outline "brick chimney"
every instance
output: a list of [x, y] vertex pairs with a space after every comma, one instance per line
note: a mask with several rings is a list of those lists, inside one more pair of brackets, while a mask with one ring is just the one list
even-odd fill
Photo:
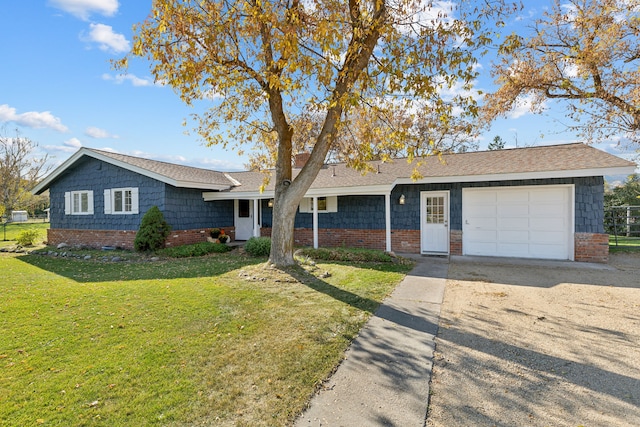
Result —
[[304, 153], [299, 153], [294, 156], [294, 168], [299, 169], [301, 169], [306, 164], [309, 159], [311, 155], [311, 153], [307, 152], [302, 152]]

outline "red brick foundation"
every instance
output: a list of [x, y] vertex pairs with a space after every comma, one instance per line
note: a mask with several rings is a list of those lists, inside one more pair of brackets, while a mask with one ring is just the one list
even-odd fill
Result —
[[[318, 229], [318, 242], [320, 247], [338, 247], [342, 246], [382, 250], [386, 250], [386, 234], [385, 230], [355, 229]], [[420, 232], [416, 230], [392, 230], [391, 235], [392, 250], [401, 253], [420, 253]], [[294, 244], [302, 246], [313, 246], [313, 230], [305, 228], [298, 228], [294, 230]], [[261, 228], [261, 236], [271, 237], [271, 228]]]
[[575, 244], [574, 253], [575, 261], [581, 262], [602, 263], [607, 263], [609, 258], [609, 237], [607, 234], [585, 233], [575, 233]]
[[[134, 241], [137, 231], [129, 230], [89, 230], [67, 229], [49, 229], [47, 233], [48, 235], [48, 244], [55, 246], [61, 243], [65, 243], [71, 246], [83, 246], [95, 248], [100, 248], [104, 246], [111, 246], [122, 249], [132, 250], [134, 247]], [[169, 235], [165, 244], [167, 247], [198, 243], [206, 241], [209, 234], [209, 229], [204, 229], [181, 230], [172, 231]], [[225, 233], [231, 236], [231, 240], [234, 240], [236, 230], [232, 227], [225, 227]]]
[[450, 230], [450, 255], [462, 255], [462, 230]]

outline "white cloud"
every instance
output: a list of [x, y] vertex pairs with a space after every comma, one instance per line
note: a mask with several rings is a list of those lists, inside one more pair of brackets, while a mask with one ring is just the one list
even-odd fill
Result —
[[141, 78], [136, 76], [132, 74], [120, 74], [113, 76], [107, 73], [102, 74], [102, 79], [108, 81], [112, 81], [117, 84], [121, 84], [126, 81], [129, 81], [132, 85], [137, 87], [146, 86], [153, 86], [154, 82], [149, 78]]
[[529, 113], [538, 112], [542, 111], [546, 109], [546, 101], [539, 105], [534, 103], [534, 99], [533, 95], [520, 96], [515, 102], [513, 109], [509, 112], [508, 118], [512, 119], [516, 119], [525, 115]]
[[49, 128], [61, 132], [65, 132], [69, 129], [61, 123], [60, 118], [53, 116], [49, 111], [39, 112], [35, 112], [35, 111], [17, 114], [15, 109], [6, 104], [2, 104], [0, 107], [0, 122], [13, 122], [19, 125], [34, 128]]
[[106, 130], [95, 127], [88, 127], [85, 131], [85, 135], [86, 135], [92, 138], [101, 139], [109, 138], [118, 139], [118, 135], [111, 134], [107, 131]]
[[113, 16], [118, 11], [119, 5], [118, 0], [49, 0], [49, 2], [52, 6], [62, 10], [71, 14], [82, 20], [88, 20], [91, 14], [96, 13], [106, 16]]
[[117, 53], [126, 52], [130, 50], [130, 42], [126, 39], [124, 35], [120, 34], [114, 32], [112, 27], [108, 25], [96, 23], [91, 23], [89, 35], [86, 39], [87, 41], [97, 43], [100, 49], [104, 51], [110, 51]]
[[45, 145], [43, 148], [48, 151], [71, 153], [76, 151], [83, 146], [80, 140], [74, 137], [66, 141], [64, 141], [62, 145]]

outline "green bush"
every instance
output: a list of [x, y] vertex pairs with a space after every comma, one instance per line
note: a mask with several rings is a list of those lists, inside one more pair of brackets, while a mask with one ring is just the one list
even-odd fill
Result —
[[171, 229], [170, 225], [166, 222], [162, 213], [157, 206], [152, 206], [145, 214], [142, 219], [139, 231], [137, 233], [134, 242], [134, 248], [138, 251], [153, 251], [162, 248], [169, 234]]
[[320, 248], [316, 249], [310, 248], [305, 248], [299, 251], [298, 254], [309, 257], [315, 260], [352, 262], [380, 262], [384, 263], [389, 262], [394, 262], [394, 258], [387, 253], [377, 250], [354, 248], [345, 248], [339, 247], [337, 248]]
[[40, 231], [35, 229], [28, 229], [23, 231], [18, 235], [16, 239], [19, 245], [24, 246], [32, 246], [36, 240], [40, 238]]
[[202, 242], [190, 245], [185, 245], [158, 250], [156, 253], [158, 255], [176, 258], [196, 257], [206, 255], [212, 253], [224, 253], [232, 250], [233, 248], [225, 244], [208, 242]]
[[253, 256], [269, 256], [271, 247], [271, 239], [268, 237], [252, 237], [245, 243], [244, 248], [246, 252]]

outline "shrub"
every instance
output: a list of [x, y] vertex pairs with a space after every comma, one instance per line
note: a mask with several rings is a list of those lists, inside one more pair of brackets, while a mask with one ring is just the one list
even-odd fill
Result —
[[212, 253], [222, 253], [230, 251], [234, 248], [220, 243], [205, 242], [201, 242], [190, 245], [185, 245], [167, 248], [156, 251], [158, 255], [176, 258], [194, 257], [206, 255]]
[[157, 206], [152, 206], [145, 214], [142, 219], [139, 231], [137, 233], [134, 242], [134, 248], [138, 251], [152, 251], [162, 248], [169, 234], [171, 229], [170, 225], [166, 222], [162, 213]]
[[316, 260], [352, 262], [379, 262], [383, 263], [390, 262], [395, 262], [393, 257], [387, 253], [377, 250], [354, 248], [320, 248], [316, 249], [310, 248], [305, 248], [297, 252], [300, 254]]
[[36, 240], [40, 237], [40, 231], [35, 229], [28, 229], [23, 231], [18, 235], [16, 239], [19, 245], [24, 246], [32, 246]]
[[269, 256], [271, 247], [271, 239], [268, 237], [251, 237], [245, 244], [244, 248], [246, 252], [253, 256]]

